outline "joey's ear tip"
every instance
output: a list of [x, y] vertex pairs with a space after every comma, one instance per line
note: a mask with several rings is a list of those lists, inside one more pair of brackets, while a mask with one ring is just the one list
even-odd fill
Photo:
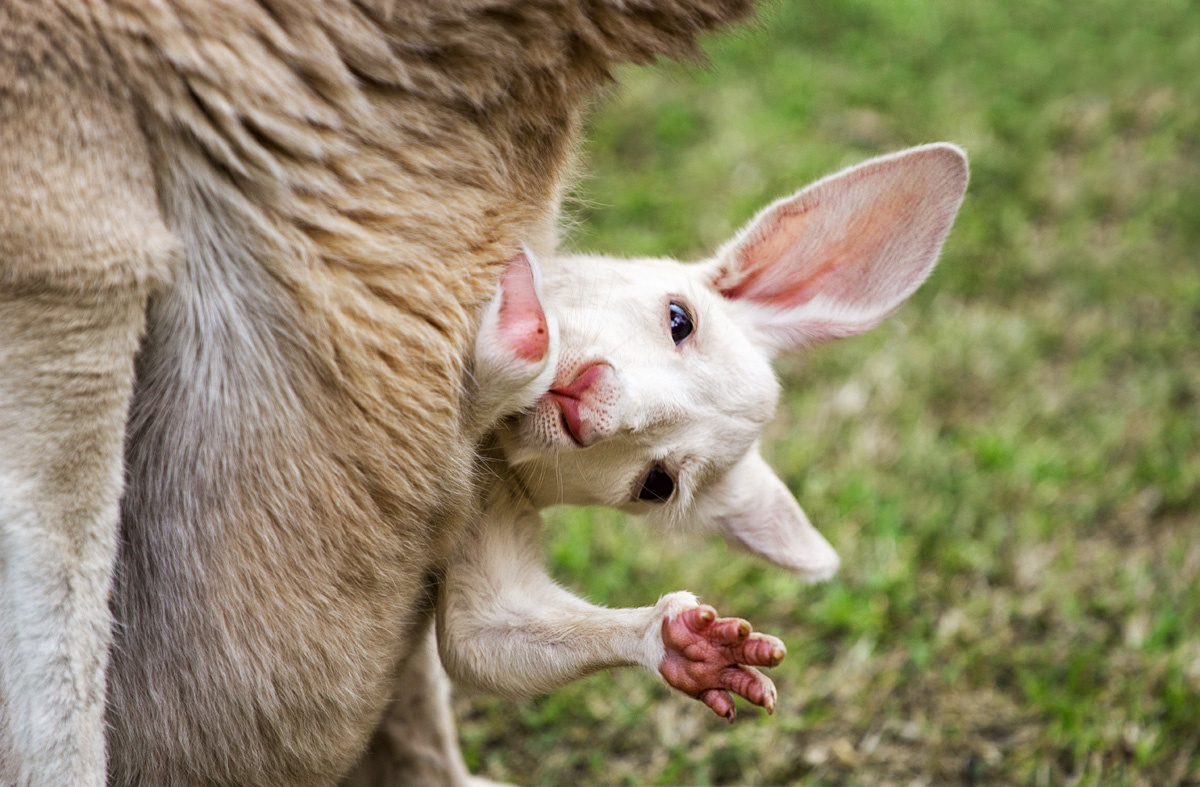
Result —
[[520, 248], [505, 261], [501, 276], [501, 288], [506, 299], [515, 296], [519, 298], [532, 297], [540, 301], [541, 296], [541, 275], [538, 259], [526, 245], [522, 244]]
[[523, 242], [518, 250], [505, 266], [508, 271], [518, 270], [532, 278], [534, 292], [540, 300], [542, 293], [542, 276], [541, 263], [538, 257], [527, 244]]
[[519, 249], [514, 256], [514, 259], [519, 258], [524, 258], [525, 263], [532, 267], [536, 268], [538, 264], [538, 257], [526, 243], [522, 242]]
[[806, 584], [819, 584], [830, 580], [836, 575], [840, 568], [840, 558], [834, 553], [831, 560], [823, 563], [810, 564], [802, 568], [796, 569], [796, 572]]
[[952, 142], [939, 141], [921, 146], [918, 150], [924, 150], [956, 160], [965, 164], [968, 160], [968, 154], [964, 148]]
[[796, 575], [807, 584], [815, 584], [827, 581], [834, 577], [840, 569], [840, 557], [832, 545], [808, 524], [810, 532], [801, 549], [796, 549], [774, 556], [773, 562]]
[[920, 145], [900, 150], [892, 154], [892, 156], [903, 157], [908, 156], [934, 158], [958, 165], [966, 165], [969, 157], [965, 149], [955, 143], [943, 141], [939, 141]]
[[519, 282], [524, 278], [532, 276], [532, 267], [527, 256], [522, 251], [518, 251], [505, 260], [500, 270], [500, 277], [501, 287], [513, 288], [519, 286]]
[[929, 159], [946, 170], [947, 174], [961, 181], [964, 188], [969, 175], [969, 159], [966, 150], [955, 144], [947, 142], [938, 142], [918, 147], [912, 150], [913, 154], [921, 155]]

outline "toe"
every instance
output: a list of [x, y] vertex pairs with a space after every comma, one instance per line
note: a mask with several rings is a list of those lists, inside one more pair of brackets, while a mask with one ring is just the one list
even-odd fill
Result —
[[686, 610], [680, 613], [679, 618], [692, 631], [698, 633], [704, 631], [710, 627], [717, 618], [716, 610], [712, 607], [708, 605], [701, 605], [694, 608]]
[[727, 691], [720, 689], [710, 689], [701, 693], [698, 698], [718, 715], [723, 717], [732, 722], [735, 716], [735, 706], [732, 698]]
[[753, 668], [741, 666], [732, 666], [723, 671], [721, 683], [722, 687], [771, 712], [774, 708], [776, 694], [774, 685], [770, 679]]
[[711, 624], [706, 632], [706, 638], [715, 644], [724, 645], [736, 645], [742, 642], [751, 634], [752, 630], [750, 623], [744, 619], [736, 618], [722, 618], [716, 620]]
[[734, 653], [734, 658], [737, 663], [745, 664], [750, 666], [771, 667], [777, 666], [786, 656], [786, 649], [782, 641], [775, 637], [755, 632], [749, 636]]

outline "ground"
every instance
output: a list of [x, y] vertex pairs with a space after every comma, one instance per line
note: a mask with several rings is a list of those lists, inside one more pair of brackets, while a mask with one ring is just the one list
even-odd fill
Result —
[[844, 560], [838, 579], [812, 587], [705, 538], [663, 539], [643, 525], [603, 510], [563, 510], [549, 517], [547, 553], [556, 577], [596, 603], [641, 606], [680, 588], [785, 640], [789, 657], [773, 671], [780, 703], [773, 718], [743, 705], [733, 726], [633, 669], [599, 676], [525, 703], [462, 696], [458, 702], [465, 751], [474, 770], [494, 778], [532, 784], [1024, 784], [1145, 785], [1200, 784], [1200, 105], [1200, 8], [1188, 0], [1057, 2], [1026, 0], [820, 0], [764, 5], [757, 26], [708, 42], [708, 65], [625, 71], [591, 121], [569, 245], [582, 250], [702, 258], [766, 203], [840, 167], [909, 145], [948, 139], [969, 150], [973, 176], [967, 199], [935, 275], [894, 318], [868, 335], [814, 349], [778, 364], [787, 391], [764, 451]]

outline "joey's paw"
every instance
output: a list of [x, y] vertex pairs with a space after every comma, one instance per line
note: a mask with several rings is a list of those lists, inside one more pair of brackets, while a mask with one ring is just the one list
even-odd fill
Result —
[[663, 618], [662, 635], [666, 652], [659, 670], [669, 685], [701, 701], [716, 713], [732, 721], [735, 712], [731, 692], [773, 713], [777, 692], [772, 681], [753, 667], [772, 667], [781, 662], [787, 652], [783, 644], [777, 637], [754, 632], [746, 620], [738, 618], [719, 618], [712, 606], [700, 605]]

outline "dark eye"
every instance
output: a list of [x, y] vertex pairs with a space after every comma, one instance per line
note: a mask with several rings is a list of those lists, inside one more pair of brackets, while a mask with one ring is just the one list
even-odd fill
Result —
[[660, 466], [656, 465], [648, 472], [637, 495], [638, 500], [653, 502], [665, 502], [671, 497], [675, 488], [675, 480]]
[[694, 327], [692, 318], [686, 307], [672, 300], [669, 305], [670, 331], [674, 343], [678, 345], [693, 333]]

